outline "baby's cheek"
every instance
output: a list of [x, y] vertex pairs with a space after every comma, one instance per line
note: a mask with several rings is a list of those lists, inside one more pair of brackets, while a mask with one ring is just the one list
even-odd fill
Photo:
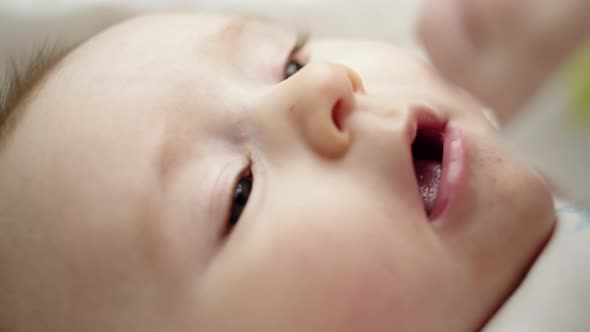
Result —
[[225, 266], [213, 272], [217, 274], [204, 290], [209, 299], [209, 317], [216, 317], [210, 328], [232, 331], [348, 331], [379, 330], [391, 324], [391, 312], [397, 310], [391, 300], [395, 274], [388, 250], [379, 244], [384, 243], [383, 232], [368, 232], [362, 227], [353, 228], [354, 224], [343, 221], [339, 227], [328, 226], [321, 221], [315, 222], [307, 220], [304, 226], [295, 223], [281, 227], [275, 227], [257, 241], [250, 241], [225, 262]]

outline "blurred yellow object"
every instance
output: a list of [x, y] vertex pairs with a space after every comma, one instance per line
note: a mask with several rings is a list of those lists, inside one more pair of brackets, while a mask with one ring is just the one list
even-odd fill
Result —
[[576, 121], [581, 121], [590, 122], [590, 42], [589, 42], [575, 54], [566, 71], [566, 83], [572, 99], [572, 103], [569, 114], [570, 118]]

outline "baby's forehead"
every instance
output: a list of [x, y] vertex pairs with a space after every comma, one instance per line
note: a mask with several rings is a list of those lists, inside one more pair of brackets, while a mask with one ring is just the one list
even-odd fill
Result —
[[117, 35], [132, 38], [127, 40], [139, 45], [145, 42], [163, 46], [175, 41], [181, 40], [195, 46], [203, 45], [210, 47], [220, 43], [225, 43], [238, 40], [244, 32], [251, 30], [271, 27], [275, 29], [280, 28], [279, 24], [261, 17], [232, 15], [204, 12], [166, 12], [140, 16], [127, 20], [104, 31], [93, 39], [113, 38]]
[[[136, 17], [123, 22], [108, 29], [94, 37], [87, 43], [79, 48], [78, 54], [84, 54], [88, 49], [95, 56], [98, 48], [102, 48], [101, 53], [105, 54], [114, 53], [122, 57], [131, 53], [146, 50], [150, 47], [158, 48], [158, 56], [162, 56], [162, 51], [175, 52], [182, 51], [171, 49], [184, 45], [197, 51], [205, 45], [212, 46], [223, 40], [226, 32], [235, 30], [235, 26], [245, 21], [239, 17], [197, 13], [163, 13]], [[149, 53], [145, 53], [141, 57], [149, 57]]]
[[[132, 67], [140, 67], [144, 73], [166, 71], [202, 70], [217, 65], [234, 65], [233, 62], [243, 63], [241, 58], [245, 50], [250, 49], [264, 40], [272, 40], [274, 44], [280, 43], [281, 48], [288, 47], [295, 38], [294, 30], [286, 29], [275, 23], [267, 20], [252, 17], [224, 15], [208, 13], [175, 12], [147, 15], [130, 19], [107, 30], [94, 37], [70, 54], [66, 60], [68, 65], [78, 63], [78, 70], [76, 74], [93, 70], [89, 67], [104, 69], [122, 75]], [[191, 63], [190, 69], [186, 64]]]
[[249, 21], [250, 19], [242, 16], [203, 12], [161, 12], [157, 13], [144, 15], [134, 17], [127, 20], [106, 30], [106, 32], [111, 31], [115, 33], [131, 33], [138, 35], [145, 33], [152, 33], [159, 31], [184, 30], [182, 29], [189, 27], [191, 33], [194, 37], [211, 35], [221, 30], [234, 22]]

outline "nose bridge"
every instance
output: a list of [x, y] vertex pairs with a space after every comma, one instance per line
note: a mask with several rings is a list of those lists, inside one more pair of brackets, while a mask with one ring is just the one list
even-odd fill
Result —
[[327, 63], [311, 63], [301, 70], [286, 83], [284, 88], [289, 90], [289, 94], [294, 97], [286, 111], [287, 120], [294, 126], [297, 132], [307, 145], [320, 155], [330, 158], [337, 158], [346, 152], [350, 144], [350, 133], [346, 128], [346, 119], [355, 107], [355, 93], [364, 93], [362, 82], [358, 74], [351, 69], [343, 65]]

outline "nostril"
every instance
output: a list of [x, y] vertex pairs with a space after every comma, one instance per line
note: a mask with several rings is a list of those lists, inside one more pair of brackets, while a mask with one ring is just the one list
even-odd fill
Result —
[[344, 116], [342, 104], [342, 100], [338, 100], [334, 105], [332, 111], [332, 120], [337, 129], [342, 132], [343, 130], [343, 116]]
[[366, 94], [366, 92], [362, 80], [357, 72], [352, 69], [347, 67], [346, 70], [348, 76], [351, 83], [352, 87], [354, 93]]

